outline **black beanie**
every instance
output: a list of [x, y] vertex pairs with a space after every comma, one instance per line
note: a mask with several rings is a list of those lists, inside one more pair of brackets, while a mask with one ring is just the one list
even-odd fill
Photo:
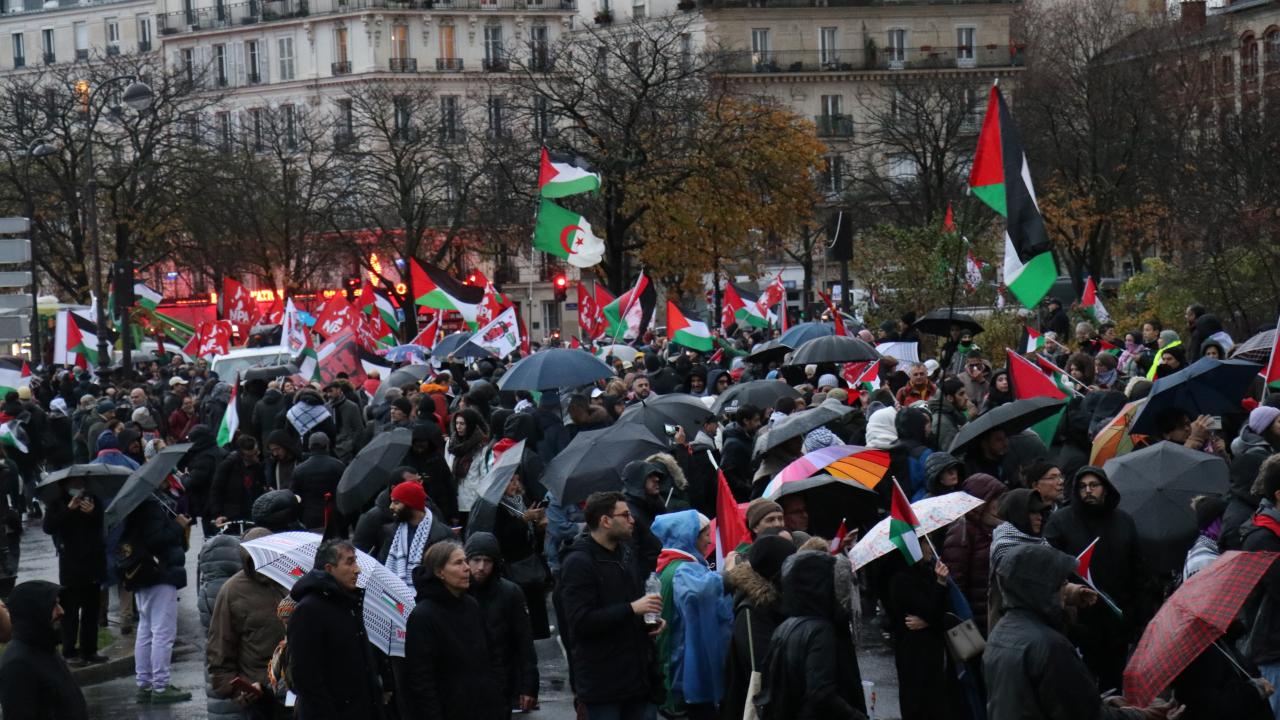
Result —
[[766, 579], [771, 580], [780, 572], [784, 561], [788, 557], [796, 552], [796, 547], [792, 542], [776, 535], [758, 537], [750, 548], [748, 554], [750, 563], [753, 570]]

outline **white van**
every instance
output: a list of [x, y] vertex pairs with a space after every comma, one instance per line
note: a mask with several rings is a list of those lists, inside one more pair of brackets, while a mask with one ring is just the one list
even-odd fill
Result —
[[293, 361], [289, 353], [278, 346], [272, 347], [246, 348], [239, 348], [231, 350], [226, 354], [215, 357], [210, 364], [210, 371], [216, 373], [221, 380], [228, 382], [232, 382], [237, 373], [242, 374], [250, 368], [282, 365]]

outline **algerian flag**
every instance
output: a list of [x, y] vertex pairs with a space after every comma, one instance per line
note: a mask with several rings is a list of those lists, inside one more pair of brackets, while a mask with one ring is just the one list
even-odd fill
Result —
[[147, 286], [144, 282], [135, 282], [134, 287], [134, 294], [136, 299], [141, 306], [149, 310], [155, 310], [163, 299], [163, 295]]
[[495, 357], [502, 358], [519, 348], [521, 336], [517, 317], [513, 306], [509, 306], [489, 323], [474, 334], [469, 342], [492, 353]]
[[598, 190], [602, 181], [599, 175], [560, 159], [553, 159], [544, 147], [541, 151], [541, 157], [538, 184], [540, 195], [545, 198], [558, 198]]
[[27, 438], [26, 433], [18, 420], [14, 419], [0, 425], [0, 444], [15, 448], [23, 453], [28, 453], [28, 448], [26, 442]]
[[221, 447], [229, 444], [233, 441], [239, 426], [239, 420], [237, 408], [237, 398], [239, 386], [239, 376], [237, 375], [235, 383], [232, 387], [231, 395], [217, 432], [217, 445]]
[[1057, 276], [1057, 270], [1042, 216], [1037, 206], [1028, 165], [1010, 113], [997, 86], [993, 84], [968, 183], [974, 194], [986, 204], [1006, 219], [1004, 263], [1003, 267], [1004, 281], [1021, 303], [1028, 307], [1036, 306], [1049, 290]]
[[667, 335], [669, 340], [686, 348], [703, 352], [710, 352], [713, 344], [710, 331], [706, 323], [696, 319], [690, 320], [678, 307], [675, 303], [669, 300], [667, 304]]
[[1096, 284], [1093, 277], [1089, 276], [1086, 281], [1081, 303], [1081, 307], [1098, 323], [1104, 323], [1110, 320], [1109, 314], [1103, 304], [1099, 296]]
[[891, 508], [889, 530], [889, 540], [903, 554], [909, 565], [913, 565], [922, 559], [923, 555], [916, 532], [920, 524], [908, 500], [895, 479], [892, 488]]
[[582, 216], [559, 206], [544, 198], [540, 204], [533, 240], [534, 248], [551, 255], [566, 259], [574, 267], [585, 268], [600, 264], [605, 250], [604, 241], [595, 235], [589, 222]]

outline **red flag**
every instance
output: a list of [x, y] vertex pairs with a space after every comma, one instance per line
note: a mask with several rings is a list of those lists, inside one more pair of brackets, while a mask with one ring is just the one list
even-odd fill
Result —
[[1280, 389], [1280, 325], [1277, 325], [1277, 329], [1271, 353], [1263, 376], [1265, 388], [1269, 391], [1272, 390]]
[[570, 341], [569, 346], [570, 349], [581, 349], [582, 345], [578, 337], [575, 335], [570, 337]]
[[834, 326], [834, 331], [836, 336], [846, 336], [846, 331], [842, 315], [834, 305], [828, 294], [820, 291], [819, 295], [826, 305], [832, 314]]
[[352, 303], [353, 307], [358, 311], [362, 313], [370, 313], [375, 312], [375, 296], [372, 287], [367, 278], [362, 280], [361, 291], [354, 299]]
[[1093, 554], [1100, 538], [1095, 538], [1076, 558], [1078, 563], [1076, 572], [1082, 578], [1092, 587], [1094, 583], [1091, 576], [1091, 571], [1090, 567]]
[[323, 313], [318, 317], [314, 327], [314, 331], [327, 338], [337, 334], [346, 329], [355, 329], [356, 327], [359, 313], [342, 297], [336, 295], [325, 302]]
[[196, 351], [192, 356], [206, 358], [226, 354], [229, 350], [232, 331], [232, 323], [228, 320], [220, 320], [216, 321], [203, 323], [197, 336], [198, 340]]
[[[200, 342], [203, 334], [203, 330], [205, 323], [199, 323], [196, 327], [194, 333], [189, 341], [181, 348], [181, 352], [188, 357], [193, 358], [197, 358]], [[73, 325], [68, 322], [69, 329]]]
[[578, 321], [581, 333], [590, 338], [596, 337], [596, 326], [595, 321], [597, 310], [594, 294], [588, 289], [586, 283], [579, 281], [577, 285]]
[[430, 323], [424, 328], [411, 340], [409, 344], [418, 345], [428, 349], [432, 349], [438, 340], [441, 324], [441, 319], [442, 313], [437, 312], [433, 317]]
[[736, 314], [738, 310], [745, 308], [745, 303], [737, 291], [732, 282], [727, 282], [722, 297], [722, 315], [721, 319], [723, 333], [728, 334], [729, 328], [737, 323], [737, 319]]
[[239, 282], [228, 277], [223, 279], [222, 310], [222, 317], [237, 326], [243, 327], [247, 330], [257, 316], [256, 308], [256, 301], [248, 290]]
[[856, 385], [862, 378], [871, 363], [874, 362], [878, 363], [878, 360], [874, 361], [862, 361], [845, 363], [842, 368], [841, 375], [851, 390], [856, 390]]
[[1012, 389], [1015, 399], [1025, 399], [1037, 397], [1049, 397], [1057, 399], [1064, 399], [1068, 395], [1055, 384], [1051, 378], [1046, 376], [1039, 367], [1011, 350], [1006, 348], [1007, 361]]
[[838, 527], [834, 536], [829, 543], [829, 552], [834, 555], [839, 553], [842, 544], [848, 533], [848, 529], [846, 524], [846, 520], [842, 518], [840, 525]]
[[610, 304], [617, 298], [597, 281], [594, 285], [594, 313], [592, 318], [593, 332], [589, 339], [595, 340], [601, 337], [607, 328], [604, 313], [604, 308]]
[[716, 502], [716, 516], [717, 526], [715, 542], [716, 560], [716, 568], [723, 568], [725, 557], [743, 543], [751, 541], [743, 512], [738, 506], [722, 471], [718, 470], [718, 486]]
[[949, 201], [947, 207], [945, 214], [943, 226], [943, 230], [948, 233], [956, 233], [957, 229], [955, 224], [952, 206]]

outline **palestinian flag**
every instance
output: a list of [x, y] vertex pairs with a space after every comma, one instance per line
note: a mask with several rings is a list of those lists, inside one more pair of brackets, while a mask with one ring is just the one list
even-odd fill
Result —
[[237, 406], [237, 399], [239, 388], [239, 375], [237, 375], [236, 380], [232, 387], [231, 395], [217, 432], [217, 446], [224, 447], [231, 443], [234, 439], [239, 426], [239, 420]]
[[889, 530], [889, 540], [903, 555], [909, 565], [913, 565], [921, 560], [923, 556], [916, 530], [920, 524], [908, 500], [895, 479], [893, 483]]
[[371, 371], [378, 371], [381, 378], [386, 378], [388, 374], [393, 368], [393, 364], [384, 357], [362, 347], [359, 350], [359, 359], [363, 373], [367, 377]]
[[1027, 353], [1038, 352], [1045, 348], [1046, 341], [1042, 334], [1028, 326], [1024, 326], [1023, 340], [1022, 345], [1022, 352]]
[[838, 308], [834, 305], [829, 295], [824, 292], [819, 292], [818, 295], [826, 305], [833, 319], [833, 329], [836, 336], [843, 337], [847, 335], [842, 315]]
[[28, 453], [27, 439], [27, 435], [19, 420], [13, 419], [0, 425], [0, 445], [11, 447], [23, 453]]
[[605, 250], [604, 241], [595, 235], [590, 224], [585, 217], [559, 206], [544, 198], [540, 204], [533, 239], [534, 248], [551, 255], [565, 259], [574, 267], [585, 268], [600, 264]]
[[323, 382], [319, 370], [319, 365], [318, 356], [312, 340], [311, 333], [307, 331], [304, 346], [297, 359], [297, 363], [299, 370], [299, 374], [309, 382]]
[[1043, 372], [1041, 366], [1006, 348], [1010, 383], [1014, 398], [1019, 400], [1038, 397], [1048, 397], [1063, 400], [1062, 410], [1031, 427], [1031, 430], [1037, 434], [1047, 447], [1051, 446], [1065, 412], [1067, 398], [1072, 393], [1063, 387], [1061, 379], [1052, 379]]
[[648, 277], [642, 272], [639, 276], [634, 287], [616, 298], [603, 309], [605, 324], [604, 334], [612, 338], [634, 339], [640, 337], [647, 328], [655, 310], [656, 300], [656, 291]]
[[735, 323], [741, 326], [749, 325], [756, 328], [769, 328], [769, 321], [761, 311], [758, 304], [758, 297], [754, 294], [743, 290], [730, 281], [725, 287], [722, 303], [722, 325], [726, 330]]
[[1057, 275], [1057, 270], [1043, 220], [1037, 206], [1028, 165], [1010, 113], [997, 86], [993, 84], [968, 183], [974, 194], [986, 204], [1006, 219], [1005, 250], [1003, 269], [1004, 281], [1018, 300], [1028, 307], [1036, 306], [1049, 290]]
[[1068, 377], [1066, 372], [1056, 365], [1047, 359], [1042, 355], [1037, 354], [1035, 361], [1037, 366], [1044, 374], [1048, 376], [1053, 384], [1057, 387], [1066, 395], [1070, 395], [1075, 394], [1075, 390], [1072, 388], [1071, 381]]
[[726, 354], [730, 357], [741, 357], [749, 354], [747, 351], [739, 349], [737, 346], [722, 336], [717, 335], [714, 339], [720, 349], [718, 352]]
[[89, 366], [98, 366], [99, 362], [97, 347], [98, 338], [96, 325], [93, 321], [83, 317], [77, 312], [72, 311], [67, 313], [66, 322], [66, 352], [75, 354], [78, 358], [83, 357]]
[[1081, 307], [1095, 322], [1102, 323], [1110, 321], [1110, 317], [1098, 294], [1097, 286], [1092, 276], [1087, 276], [1085, 285], [1081, 302]]
[[879, 387], [879, 368], [880, 364], [878, 360], [845, 363], [841, 375], [851, 389], [869, 393], [873, 392]]
[[1278, 321], [1270, 357], [1263, 375], [1265, 384], [1268, 390], [1280, 390], [1280, 321]]
[[382, 600], [389, 608], [401, 616], [404, 616], [406, 607], [402, 602], [391, 596], [385, 589], [382, 594]]
[[355, 304], [365, 313], [371, 315], [376, 312], [392, 333], [398, 333], [400, 325], [395, 306], [386, 292], [371, 284], [365, 283], [360, 299]]
[[471, 327], [475, 331], [478, 307], [484, 298], [484, 288], [465, 284], [450, 275], [442, 269], [430, 264], [419, 264], [413, 257], [409, 259], [415, 304], [439, 310], [453, 310], [459, 312]]
[[0, 360], [0, 397], [10, 392], [16, 392], [20, 387], [29, 386], [31, 373], [28, 364], [24, 361], [19, 365], [16, 361], [6, 360]]
[[724, 568], [726, 559], [732, 551], [752, 541], [745, 520], [745, 511], [738, 506], [722, 471], [717, 468], [716, 519], [716, 527], [713, 533], [717, 568]]
[[1095, 585], [1091, 575], [1091, 564], [1100, 536], [1093, 541], [1076, 557], [1077, 563], [1076, 574], [1085, 581], [1088, 586], [1096, 592], [1108, 608], [1119, 617], [1123, 617], [1123, 612], [1108, 595]]
[[668, 300], [667, 307], [667, 336], [670, 342], [678, 344], [686, 348], [703, 352], [708, 352], [712, 350], [713, 343], [710, 331], [706, 323], [696, 319], [691, 319], [682, 312], [674, 302]]
[[154, 311], [163, 300], [163, 295], [141, 282], [135, 282], [134, 287], [134, 295], [137, 301], [140, 305], [148, 310]]
[[541, 151], [541, 155], [538, 185], [540, 196], [544, 198], [559, 198], [598, 190], [601, 183], [600, 175], [573, 164], [565, 158], [555, 157], [544, 147]]

